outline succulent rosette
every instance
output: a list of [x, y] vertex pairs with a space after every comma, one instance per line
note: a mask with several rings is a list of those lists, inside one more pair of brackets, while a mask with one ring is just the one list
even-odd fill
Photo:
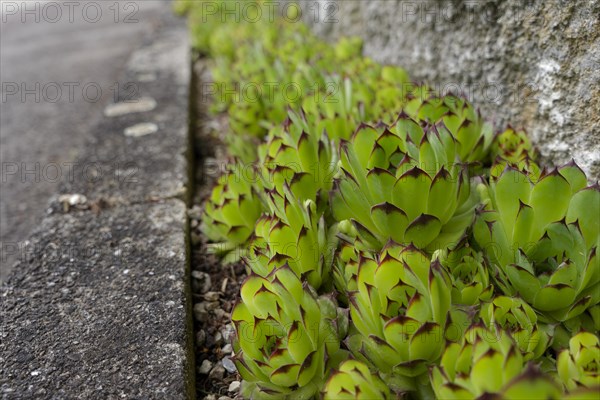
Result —
[[462, 162], [486, 162], [494, 136], [492, 126], [483, 120], [479, 112], [466, 99], [453, 95], [440, 96], [436, 95], [430, 95], [422, 101], [413, 101], [406, 109], [408, 114], [419, 121], [424, 121], [433, 125], [440, 125], [447, 129], [456, 140], [456, 154]]
[[241, 302], [236, 305], [232, 313], [232, 318], [236, 332], [234, 343], [235, 361], [238, 371], [244, 380], [242, 392], [247, 398], [274, 399], [292, 398], [297, 399], [311, 399], [322, 388], [331, 369], [346, 357], [346, 353], [340, 349], [340, 340], [347, 325], [347, 317], [338, 311], [331, 299], [324, 297], [318, 298], [309, 284], [303, 283], [291, 269], [285, 265], [274, 270], [266, 278], [251, 274], [244, 283], [241, 290]]
[[331, 270], [337, 242], [335, 235], [335, 229], [328, 229], [322, 216], [317, 211], [316, 205], [312, 200], [301, 201], [292, 194], [286, 184], [284, 196], [274, 191], [269, 194], [271, 206], [274, 211], [273, 215], [264, 215], [256, 222], [255, 237], [246, 260], [252, 271], [262, 276], [266, 276], [275, 268], [285, 263], [295, 272], [297, 276], [307, 280], [313, 288], [318, 289], [324, 284], [331, 284]]
[[372, 127], [363, 124], [355, 133], [350, 141], [342, 141], [340, 148], [340, 178], [335, 181], [331, 199], [333, 215], [337, 221], [351, 220], [361, 241], [367, 249], [379, 251], [390, 238], [398, 243], [413, 243], [419, 248], [433, 250], [446, 247], [458, 241], [473, 220], [476, 195], [470, 189], [469, 179], [465, 169], [456, 164], [456, 141], [446, 129], [439, 130], [434, 126], [423, 127], [405, 115], [401, 115], [393, 129], [384, 126]]
[[367, 362], [384, 374], [414, 377], [424, 373], [429, 365], [439, 358], [444, 347], [444, 330], [450, 305], [450, 278], [438, 262], [431, 262], [429, 257], [424, 253], [411, 246], [405, 248], [390, 244], [383, 252], [378, 260], [361, 257], [359, 264], [357, 278], [357, 290], [349, 293], [351, 322], [355, 333], [348, 338], [347, 345], [356, 357]]
[[377, 374], [371, 372], [367, 366], [359, 361], [355, 360], [346, 360], [332, 374], [328, 380], [324, 392], [323, 400], [359, 400], [390, 399], [391, 395], [387, 384], [383, 382]]
[[596, 334], [588, 332], [580, 332], [571, 338], [569, 342], [569, 348], [561, 351], [558, 355], [557, 360], [557, 366], [558, 376], [567, 390], [571, 391], [580, 387], [584, 387], [596, 389], [597, 393], [600, 391], [600, 340]]
[[[365, 91], [366, 86], [348, 77], [328, 76], [322, 86], [318, 86], [303, 99], [302, 106], [310, 125], [314, 127], [316, 132], [326, 132], [333, 140], [347, 139], [362, 120], [372, 117], [375, 111], [369, 106], [373, 101], [371, 91]], [[368, 68], [365, 64], [363, 73], [372, 74], [377, 72], [377, 68]], [[363, 75], [370, 83], [374, 80]]]
[[498, 157], [510, 163], [517, 163], [526, 158], [535, 160], [537, 153], [525, 131], [523, 130], [516, 130], [512, 127], [508, 125], [507, 129], [502, 132], [495, 135], [491, 148], [492, 155], [494, 158]]
[[264, 206], [254, 186], [253, 178], [246, 174], [247, 170], [243, 166], [238, 164], [223, 175], [212, 191], [210, 198], [206, 201], [202, 221], [201, 228], [205, 235], [213, 242], [212, 247], [216, 252], [230, 255], [226, 260], [232, 261], [239, 257], [239, 252], [233, 250], [238, 250], [246, 245], [254, 230], [256, 221], [264, 210]]
[[577, 316], [600, 301], [600, 265], [596, 253], [599, 240], [600, 202], [600, 191], [597, 185], [587, 186], [585, 174], [573, 163], [543, 175], [537, 183], [532, 183], [526, 173], [509, 167], [496, 179], [492, 178], [489, 186], [479, 186], [486, 206], [478, 215], [474, 228], [475, 239], [497, 271], [497, 282], [504, 293], [511, 296], [517, 294], [547, 319], [563, 321]]
[[542, 170], [538, 164], [531, 158], [527, 156], [519, 160], [512, 162], [502, 158], [498, 157], [493, 162], [489, 172], [491, 177], [495, 179], [499, 178], [505, 170], [509, 167], [516, 169], [527, 175], [530, 180], [534, 183], [540, 179], [542, 172]]
[[434, 254], [450, 274], [452, 279], [452, 303], [471, 306], [478, 304], [482, 301], [490, 300], [493, 295], [493, 288], [489, 278], [488, 270], [484, 264], [483, 255], [471, 247], [466, 236], [455, 247], [450, 250], [440, 250]]
[[552, 330], [547, 326], [539, 323], [535, 311], [524, 301], [516, 297], [498, 296], [491, 301], [482, 304], [479, 316], [483, 322], [488, 328], [493, 328], [495, 324], [511, 334], [523, 356], [525, 361], [539, 358], [549, 346], [551, 337], [548, 333]]
[[325, 198], [321, 199], [321, 194], [327, 195], [332, 186], [336, 165], [335, 153], [331, 150], [331, 143], [326, 134], [319, 135], [309, 126], [304, 113], [290, 112], [287, 120], [270, 131], [266, 144], [259, 149], [259, 159], [263, 168], [262, 179], [262, 186], [268, 190], [276, 190], [280, 193], [284, 193], [283, 187], [284, 183], [288, 184], [292, 192], [300, 199], [323, 202]]
[[510, 334], [502, 330], [489, 329], [475, 324], [469, 329], [461, 342], [450, 342], [444, 352], [439, 366], [434, 366], [430, 373], [430, 380], [436, 397], [440, 399], [466, 399], [491, 398], [514, 399], [520, 398], [535, 399], [559, 399], [562, 393], [560, 389], [550, 376], [545, 375], [535, 368], [526, 366], [522, 355]]
[[493, 161], [490, 171], [490, 175], [494, 178], [498, 178], [508, 166], [519, 170], [525, 173], [532, 182], [537, 182], [541, 175], [542, 171], [538, 164], [535, 161], [537, 154], [528, 137], [525, 131], [517, 131], [509, 126], [506, 130], [496, 135], [492, 144], [491, 153]]

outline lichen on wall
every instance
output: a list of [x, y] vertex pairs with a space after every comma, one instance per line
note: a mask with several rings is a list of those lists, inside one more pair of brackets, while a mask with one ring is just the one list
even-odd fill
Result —
[[501, 0], [480, 1], [320, 0], [300, 0], [304, 20], [319, 34], [333, 40], [342, 35], [358, 35], [365, 39], [365, 54], [381, 62], [404, 66], [415, 80], [424, 81], [443, 92], [460, 92], [475, 103], [498, 130], [509, 124], [527, 130], [547, 161], [559, 164], [573, 159], [594, 179], [600, 178], [600, 0], [583, 1]]

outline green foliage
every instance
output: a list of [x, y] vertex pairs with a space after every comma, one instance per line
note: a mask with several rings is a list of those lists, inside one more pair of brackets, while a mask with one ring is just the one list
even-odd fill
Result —
[[214, 242], [213, 248], [217, 253], [226, 254], [240, 250], [240, 246], [247, 242], [253, 233], [256, 221], [263, 211], [263, 205], [258, 193], [253, 186], [247, 174], [253, 172], [239, 164], [232, 168], [220, 178], [205, 206], [201, 228], [208, 238]]
[[236, 364], [239, 372], [245, 381], [245, 395], [263, 399], [282, 398], [309, 399], [321, 389], [330, 369], [345, 356], [340, 348], [340, 336], [343, 337], [344, 315], [338, 314], [335, 304], [328, 298], [318, 298], [311, 287], [300, 279], [285, 265], [274, 270], [265, 278], [252, 274], [242, 286], [241, 295], [242, 301], [233, 309], [232, 318], [236, 331], [234, 346], [236, 353]]
[[490, 282], [488, 270], [485, 266], [482, 253], [476, 251], [470, 246], [466, 235], [453, 250], [442, 250], [437, 252], [434, 256], [438, 258], [443, 266], [449, 271], [452, 279], [452, 303], [472, 306], [484, 301], [489, 301], [493, 294], [493, 287]]
[[536, 162], [537, 154], [525, 132], [510, 127], [494, 134], [490, 124], [468, 100], [454, 95], [441, 96], [425, 86], [412, 85], [405, 71], [361, 56], [363, 42], [358, 38], [343, 38], [331, 45], [319, 39], [303, 24], [263, 16], [255, 22], [222, 12], [234, 2], [179, 2], [174, 7], [190, 17], [194, 48], [208, 57], [215, 86], [213, 113], [227, 113], [229, 130], [221, 133], [235, 162], [219, 180], [205, 206], [202, 229], [225, 263], [244, 259], [249, 274], [231, 318], [236, 326], [235, 361], [243, 380], [243, 396], [260, 399], [295, 399], [448, 398], [556, 399], [565, 398], [598, 398], [600, 308], [600, 186], [588, 184], [588, 178], [574, 162], [549, 171]]
[[413, 247], [402, 248], [391, 244], [386, 248], [377, 261], [367, 258], [361, 258], [357, 275], [357, 290], [350, 293], [350, 313], [356, 333], [351, 335], [348, 339], [347, 345], [357, 358], [365, 360], [378, 370], [385, 373], [413, 377], [425, 373], [428, 365], [439, 357], [443, 349], [444, 341], [444, 330], [450, 305], [450, 278], [437, 262], [431, 263], [427, 255]]
[[499, 398], [508, 399], [557, 399], [561, 398], [561, 392], [557, 384], [548, 376], [542, 374], [532, 366], [527, 367], [523, 358], [510, 334], [502, 330], [488, 329], [473, 325], [467, 332], [463, 340], [459, 343], [450, 343], [445, 350], [439, 365], [433, 368], [431, 372], [431, 380], [437, 399], [475, 399], [486, 394], [489, 396], [495, 393]]
[[390, 390], [377, 374], [371, 373], [368, 367], [359, 361], [353, 360], [347, 360], [340, 365], [338, 370], [333, 373], [326, 384], [324, 396], [324, 400], [350, 400], [355, 399], [359, 400], [386, 399], [391, 398]]
[[538, 323], [537, 315], [529, 305], [519, 298], [503, 296], [497, 296], [493, 301], [482, 304], [480, 314], [481, 319], [488, 328], [499, 326], [510, 333], [517, 345], [525, 360], [536, 359], [542, 356], [548, 347], [550, 342], [549, 327]]
[[393, 127], [382, 126], [378, 128], [362, 125], [355, 133], [350, 142], [342, 141], [340, 145], [340, 161], [341, 177], [337, 179], [331, 201], [334, 218], [338, 221], [350, 220], [357, 235], [365, 248], [377, 251], [390, 239], [398, 243], [413, 244], [420, 248], [429, 250], [442, 249], [457, 241], [472, 222], [477, 201], [475, 193], [471, 191], [467, 170], [458, 163], [457, 142], [446, 128], [427, 125], [425, 128], [403, 113]]
[[290, 112], [289, 117], [284, 123], [271, 129], [266, 139], [266, 143], [259, 148], [259, 158], [262, 168], [262, 185], [265, 190], [275, 190], [279, 193], [283, 193], [284, 184], [289, 185], [291, 192], [301, 199], [314, 201], [319, 203], [323, 209], [327, 199], [328, 193], [332, 188], [333, 178], [336, 168], [336, 155], [326, 134], [309, 125], [305, 115]]
[[275, 267], [285, 263], [295, 272], [297, 276], [307, 280], [315, 289], [319, 289], [323, 283], [331, 287], [331, 268], [337, 240], [326, 225], [323, 216], [319, 217], [315, 203], [311, 200], [301, 201], [291, 193], [288, 188], [283, 196], [276, 192], [271, 192], [269, 196], [272, 208], [276, 212], [271, 216], [264, 216], [257, 222], [255, 231], [256, 239], [252, 244], [251, 256], [246, 261], [254, 272], [263, 276], [269, 273]]
[[517, 163], [525, 158], [529, 158], [535, 160], [537, 153], [533, 147], [525, 131], [515, 131], [512, 127], [508, 127], [505, 131], [496, 135], [493, 141], [491, 151], [494, 158], [499, 158], [507, 161], [510, 163]]
[[600, 265], [596, 253], [599, 237], [600, 205], [600, 191], [598, 186], [587, 186], [587, 180], [583, 172], [573, 163], [544, 175], [537, 183], [532, 183], [526, 174], [509, 166], [498, 179], [492, 178], [489, 185], [480, 187], [485, 207], [479, 214], [474, 226], [474, 235], [477, 242], [484, 250], [492, 265], [497, 269], [499, 286], [506, 295], [520, 294], [524, 300], [541, 313], [546, 319], [563, 321], [577, 316], [600, 301]]
[[569, 344], [569, 348], [564, 350], [558, 355], [557, 362], [558, 375], [561, 381], [567, 390], [574, 390], [580, 387], [596, 388], [600, 387], [600, 340], [597, 335], [587, 332], [581, 332], [571, 338]]

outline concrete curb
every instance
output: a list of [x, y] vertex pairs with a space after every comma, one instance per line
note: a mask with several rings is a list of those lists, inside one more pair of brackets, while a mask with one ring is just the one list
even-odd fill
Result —
[[[188, 121], [188, 105], [190, 85], [190, 57], [185, 21], [166, 15], [163, 24], [145, 46], [133, 54], [120, 84], [118, 104], [107, 107], [105, 117], [93, 131], [93, 138], [79, 164], [84, 165], [64, 187], [49, 209], [49, 214], [21, 251], [18, 264], [1, 289], [0, 392], [3, 399], [62, 398], [111, 399], [116, 398], [175, 399], [194, 398], [194, 362], [190, 297], [188, 280], [189, 258], [187, 206], [191, 166]], [[137, 101], [129, 102], [134, 86]]]

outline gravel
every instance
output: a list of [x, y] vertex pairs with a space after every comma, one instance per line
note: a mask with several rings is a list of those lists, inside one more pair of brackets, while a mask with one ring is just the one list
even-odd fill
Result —
[[239, 391], [241, 384], [241, 382], [239, 381], [234, 381], [230, 383], [228, 390], [230, 392], [235, 392]]
[[225, 372], [225, 368], [222, 365], [218, 364], [210, 371], [209, 375], [209, 379], [214, 380], [222, 380], [224, 376]]
[[222, 364], [225, 369], [230, 373], [235, 373], [236, 371], [236, 367], [233, 361], [228, 357], [224, 357], [222, 360]]
[[204, 360], [201, 365], [198, 369], [198, 372], [205, 375], [209, 373], [212, 369], [213, 366], [212, 362], [208, 360]]

